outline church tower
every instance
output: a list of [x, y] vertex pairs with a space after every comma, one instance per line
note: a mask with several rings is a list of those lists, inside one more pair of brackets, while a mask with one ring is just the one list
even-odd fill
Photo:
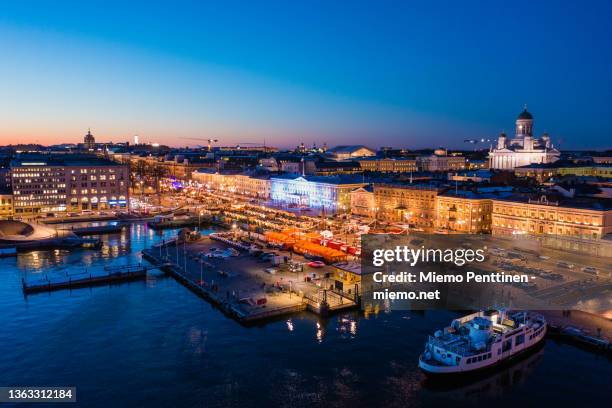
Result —
[[533, 117], [531, 113], [527, 111], [526, 105], [524, 110], [519, 114], [516, 120], [516, 135], [509, 141], [503, 133], [499, 136], [496, 149], [492, 149], [489, 153], [489, 160], [490, 168], [497, 169], [509, 170], [535, 163], [551, 163], [560, 159], [560, 152], [552, 146], [550, 137], [546, 132], [541, 139], [534, 138], [533, 133]]
[[533, 137], [533, 118], [532, 114], [527, 111], [527, 106], [525, 106], [523, 111], [518, 115], [516, 122], [516, 139], [522, 139], [526, 136]]
[[507, 138], [506, 134], [502, 132], [499, 136], [498, 139], [497, 149], [505, 149], [507, 146]]
[[85, 136], [84, 139], [84, 145], [86, 149], [93, 150], [95, 147], [95, 139], [93, 135], [91, 133], [89, 129], [88, 132]]

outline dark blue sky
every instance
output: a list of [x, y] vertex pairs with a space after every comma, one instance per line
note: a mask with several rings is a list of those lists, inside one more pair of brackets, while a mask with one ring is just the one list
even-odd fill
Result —
[[512, 131], [514, 120], [525, 102], [535, 117], [535, 133], [547, 131], [562, 148], [610, 148], [612, 131], [612, 27], [612, 1], [568, 2], [560, 1], [316, 2], [144, 2], [43, 2], [4, 4], [0, 13], [0, 84], [4, 94], [0, 102], [0, 141], [78, 141], [89, 126], [101, 140], [123, 140], [138, 134], [140, 139], [180, 145], [189, 144], [188, 137], [218, 137], [224, 144], [259, 141], [290, 147], [301, 141], [333, 144], [362, 143], [375, 147], [390, 145], [413, 148], [441, 146], [464, 147], [463, 138], [494, 138], [501, 130]]

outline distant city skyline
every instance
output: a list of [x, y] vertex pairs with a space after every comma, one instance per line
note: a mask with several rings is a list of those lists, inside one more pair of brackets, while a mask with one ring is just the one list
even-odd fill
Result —
[[98, 141], [132, 142], [137, 134], [141, 143], [155, 142], [172, 146], [205, 145], [189, 138], [215, 138], [224, 146], [249, 142], [289, 148], [301, 143], [333, 146], [358, 143], [376, 148], [382, 147], [474, 149], [464, 139], [491, 139], [475, 147], [489, 147], [501, 132], [512, 133], [515, 119], [526, 103], [534, 116], [534, 135], [548, 132], [560, 149], [609, 149], [612, 132], [612, 79], [609, 74], [612, 58], [610, 47], [612, 3], [594, 0], [587, 8], [576, 2], [519, 1], [508, 4], [483, 2], [420, 4], [384, 2], [370, 3], [300, 3], [270, 2], [265, 5], [245, 3], [186, 2], [171, 6], [146, 3], [94, 3], [40, 1], [35, 4], [5, 4], [0, 19], [0, 90], [0, 145], [23, 143], [57, 144], [82, 142], [89, 127]]

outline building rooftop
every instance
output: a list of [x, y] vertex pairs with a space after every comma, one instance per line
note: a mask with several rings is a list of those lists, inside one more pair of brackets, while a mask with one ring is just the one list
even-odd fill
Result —
[[315, 164], [316, 168], [336, 169], [349, 168], [360, 168], [360, 164], [355, 161], [316, 161]]
[[369, 185], [362, 186], [354, 189], [353, 191], [364, 190], [371, 193], [373, 192], [373, 185], [371, 184], [367, 184]]
[[282, 175], [273, 176], [272, 179], [285, 180], [290, 180], [303, 179], [309, 182], [313, 182], [329, 184], [365, 184], [369, 181], [360, 175], [344, 175], [322, 176], [312, 176], [308, 175], [304, 176], [299, 176], [288, 174], [280, 174]]
[[586, 209], [602, 211], [612, 210], [612, 199], [604, 198], [576, 197], [566, 197], [557, 193], [550, 193], [519, 194], [515, 194], [499, 199], [501, 201], [518, 202], [569, 208]]
[[573, 168], [596, 167], [609, 167], [609, 164], [599, 163], [593, 163], [587, 162], [577, 163], [572, 161], [566, 160], [559, 160], [552, 163], [533, 163], [528, 165], [517, 167], [517, 169], [546, 169], [569, 168]]
[[380, 161], [384, 160], [393, 161], [416, 161], [416, 157], [388, 157], [368, 156], [370, 157], [357, 158], [353, 160], [362, 161]]
[[430, 190], [435, 191], [441, 191], [445, 188], [444, 183], [432, 180], [425, 183], [417, 182], [419, 183], [399, 182], [389, 182], [376, 184], [376, 187], [401, 188], [408, 189]]
[[366, 149], [371, 151], [374, 152], [374, 151], [366, 146], [362, 145], [340, 145], [332, 148], [327, 151], [329, 153], [353, 153], [361, 149]]
[[34, 166], [122, 166], [122, 164], [116, 162], [108, 159], [93, 155], [87, 155], [59, 154], [55, 155], [43, 154], [37, 154], [35, 155], [20, 155], [14, 158], [11, 162], [11, 167]]
[[528, 112], [526, 108], [518, 115], [517, 119], [524, 120], [532, 120], [533, 118], [532, 114], [529, 112]]
[[512, 187], [486, 187], [484, 188], [479, 188], [474, 190], [456, 189], [450, 189], [440, 194], [440, 196], [453, 197], [465, 198], [472, 199], [498, 199], [511, 197], [513, 195], [513, 191]]

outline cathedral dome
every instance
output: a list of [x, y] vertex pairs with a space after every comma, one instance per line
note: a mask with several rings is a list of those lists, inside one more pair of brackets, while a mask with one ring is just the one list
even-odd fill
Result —
[[531, 113], [527, 111], [526, 107], [518, 116], [517, 120], [533, 120], [533, 117]]

